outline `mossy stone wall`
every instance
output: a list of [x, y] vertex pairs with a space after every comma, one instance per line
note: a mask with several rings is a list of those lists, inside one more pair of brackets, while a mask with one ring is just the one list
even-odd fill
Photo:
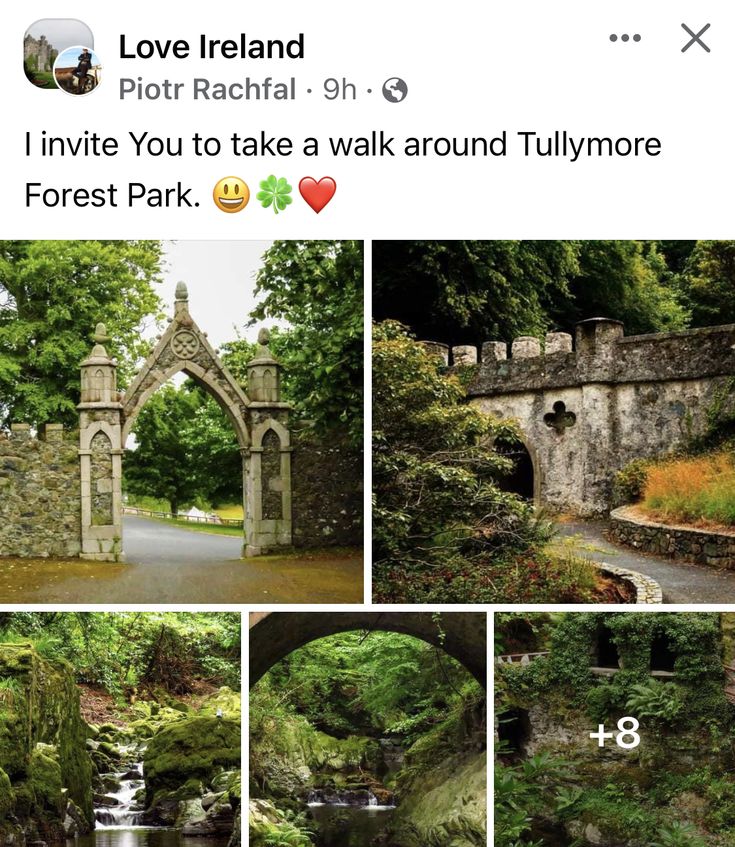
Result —
[[[50, 661], [39, 655], [30, 644], [0, 644], [0, 679], [8, 681], [0, 695], [0, 833], [17, 823], [40, 822], [47, 839], [59, 838], [66, 806], [60, 790], [67, 789], [69, 798], [79, 807], [91, 829], [94, 821], [91, 784], [92, 766], [86, 748], [86, 726], [81, 716], [78, 693], [71, 667], [63, 661]], [[12, 786], [8, 793], [4, 774]]]

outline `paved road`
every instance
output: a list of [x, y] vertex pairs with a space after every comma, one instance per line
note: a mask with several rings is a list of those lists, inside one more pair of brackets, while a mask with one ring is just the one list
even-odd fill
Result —
[[144, 518], [126, 515], [124, 521], [123, 546], [126, 562], [141, 565], [169, 565], [174, 563], [178, 566], [230, 563], [240, 558], [243, 538], [183, 529], [179, 527]]
[[102, 563], [77, 560], [51, 561], [41, 559], [15, 560], [0, 567], [0, 602], [87, 603], [157, 603], [170, 604], [207, 603], [229, 604], [328, 603], [361, 603], [363, 599], [363, 560], [358, 554], [269, 556], [240, 560], [241, 542], [239, 538], [192, 531], [137, 517], [124, 516], [123, 543], [126, 559], [124, 563]]
[[606, 526], [604, 522], [582, 522], [572, 521], [558, 524], [559, 534], [563, 536], [579, 536], [579, 543], [575, 546], [578, 553], [596, 561], [636, 571], [656, 580], [662, 587], [664, 603], [715, 603], [722, 604], [735, 602], [735, 572], [697, 565], [678, 562], [647, 554], [642, 554], [628, 548], [612, 543], [606, 539], [603, 533]]

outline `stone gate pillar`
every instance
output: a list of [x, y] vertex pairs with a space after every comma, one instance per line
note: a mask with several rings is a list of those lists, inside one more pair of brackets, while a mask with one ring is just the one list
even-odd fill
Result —
[[290, 404], [281, 401], [281, 366], [269, 349], [269, 332], [263, 328], [259, 333], [257, 354], [248, 364], [248, 395], [250, 399], [251, 431], [251, 445], [243, 450], [245, 486], [245, 556], [255, 556], [290, 546], [292, 541], [291, 476], [291, 447], [288, 423]]
[[102, 561], [118, 561], [121, 555], [122, 528], [121, 467], [122, 448], [121, 437], [122, 406], [118, 398], [116, 382], [116, 361], [108, 356], [104, 344], [108, 339], [104, 324], [98, 324], [93, 338], [95, 344], [89, 357], [81, 363], [81, 402], [77, 407], [79, 411], [79, 447], [81, 486], [81, 558]]

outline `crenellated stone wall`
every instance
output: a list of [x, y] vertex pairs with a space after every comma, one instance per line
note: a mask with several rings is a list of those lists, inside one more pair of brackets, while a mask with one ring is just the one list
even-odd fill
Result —
[[0, 434], [0, 556], [35, 557], [77, 557], [81, 551], [81, 511], [78, 445], [76, 434], [66, 436], [61, 425], [47, 424], [40, 438], [33, 435], [28, 424], [13, 424], [10, 434]]
[[[735, 325], [640, 336], [625, 337], [622, 323], [598, 317], [577, 325], [574, 339], [567, 333], [547, 333], [543, 353], [539, 339], [523, 336], [512, 343], [509, 357], [508, 344], [495, 341], [484, 343], [479, 365], [468, 390], [469, 400], [490, 415], [517, 420], [533, 465], [535, 499], [544, 506], [585, 515], [604, 514], [610, 509], [613, 474], [633, 459], [663, 456], [706, 429], [708, 410], [728, 394], [732, 395], [735, 372]], [[478, 358], [476, 348], [461, 347], [453, 349], [453, 367], [465, 367]]]

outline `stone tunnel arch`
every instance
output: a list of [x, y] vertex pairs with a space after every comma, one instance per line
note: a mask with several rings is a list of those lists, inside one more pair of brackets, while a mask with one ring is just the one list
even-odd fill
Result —
[[524, 439], [515, 444], [496, 448], [500, 454], [513, 460], [513, 470], [500, 479], [499, 485], [502, 490], [511, 492], [533, 503], [537, 503], [539, 498], [540, 484], [539, 475], [537, 469], [537, 458], [534, 449], [528, 445]]
[[274, 665], [295, 650], [313, 641], [330, 635], [357, 630], [375, 630], [399, 633], [412, 636], [439, 647], [463, 665], [482, 686], [486, 687], [487, 667], [486, 642], [486, 615], [482, 613], [442, 613], [438, 622], [431, 613], [376, 612], [356, 611], [341, 613], [297, 612], [251, 613], [249, 644], [251, 688]]
[[539, 505], [541, 486], [541, 477], [539, 471], [537, 453], [528, 439], [522, 437], [518, 442], [512, 445], [496, 445], [496, 450], [501, 454], [513, 460], [514, 464], [513, 471], [499, 480], [499, 486], [502, 490], [517, 494], [524, 499]]

